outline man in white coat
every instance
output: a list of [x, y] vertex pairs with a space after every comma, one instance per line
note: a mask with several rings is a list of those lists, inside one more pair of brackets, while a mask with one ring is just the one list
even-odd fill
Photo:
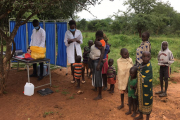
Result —
[[[30, 46], [32, 46], [45, 47], [45, 39], [46, 35], [45, 30], [40, 27], [39, 25], [39, 21], [37, 20], [33, 20], [33, 25], [34, 27], [31, 38]], [[30, 75], [30, 77], [37, 77], [37, 64], [33, 64], [33, 74]], [[42, 80], [43, 78], [43, 62], [38, 64], [40, 64], [40, 77], [39, 75], [38, 80]]]
[[[76, 62], [75, 61], [76, 56], [81, 56], [81, 60], [82, 58], [82, 53], [80, 44], [82, 44], [83, 43], [82, 38], [83, 40], [82, 34], [80, 30], [76, 29], [76, 22], [74, 20], [70, 20], [69, 22], [70, 30], [68, 30], [66, 31], [64, 40], [65, 44], [67, 47], [67, 57], [68, 61], [71, 65], [71, 74], [72, 72], [72, 64]], [[71, 83], [74, 83], [75, 81], [74, 77], [72, 82], [71, 80]]]

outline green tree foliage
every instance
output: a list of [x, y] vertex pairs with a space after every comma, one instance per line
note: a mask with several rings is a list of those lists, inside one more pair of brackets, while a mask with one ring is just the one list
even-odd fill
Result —
[[157, 2], [152, 11], [151, 12], [150, 16], [151, 18], [150, 20], [152, 24], [151, 23], [152, 29], [153, 31], [154, 29], [154, 33], [158, 34], [159, 32], [161, 33], [166, 32], [163, 30], [165, 30], [164, 28], [168, 27], [166, 26], [171, 26], [175, 16], [176, 16], [176, 14], [172, 7], [171, 7], [169, 3], [167, 3]]
[[171, 26], [172, 30], [171, 31], [178, 34], [179, 36], [180, 32], [180, 26], [179, 28], [180, 22], [180, 13], [175, 13], [174, 18], [173, 16], [173, 20]]
[[124, 2], [125, 3], [123, 4], [128, 6], [128, 12], [132, 12], [131, 15], [132, 26], [136, 29], [137, 29], [138, 32], [140, 37], [141, 37], [142, 30], [147, 29], [147, 28], [149, 21], [149, 17], [152, 10], [155, 4], [155, 0], [128, 0]]
[[95, 25], [98, 23], [98, 20], [92, 20], [90, 21], [89, 22], [87, 27], [88, 29], [88, 31], [96, 31]]
[[129, 28], [131, 23], [128, 23], [129, 16], [125, 14], [126, 15], [119, 16], [115, 16], [115, 19], [110, 26], [112, 32], [116, 34], [121, 33], [127, 33], [125, 32], [130, 30], [130, 28]]
[[87, 27], [89, 31], [94, 31], [101, 30], [106, 31], [110, 31], [109, 25], [110, 26], [113, 20], [111, 18], [107, 18], [105, 19], [99, 20], [95, 20], [89, 21]]
[[75, 10], [77, 12], [81, 11], [83, 7], [79, 4], [83, 4], [82, 5], [87, 1], [89, 0], [77, 0], [79, 1], [73, 0], [64, 0], [63, 3], [64, 4], [56, 4], [52, 6], [50, 6], [46, 9], [45, 9], [40, 13], [38, 14], [38, 18], [41, 19], [47, 20], [60, 19], [66, 19], [71, 18], [73, 19], [74, 18], [74, 14]]
[[83, 30], [81, 31], [85, 31], [87, 28], [87, 23], [86, 19], [83, 19], [78, 22], [77, 23], [77, 28]]
[[180, 34], [180, 26], [179, 28], [180, 21], [180, 13], [177, 13], [169, 3], [169, 2], [163, 3], [165, 2], [160, 2], [157, 0], [127, 0], [123, 3], [128, 7], [127, 11], [123, 11], [125, 12], [119, 10], [113, 17], [115, 17], [114, 21], [111, 18], [109, 22], [107, 19], [99, 20], [93, 20], [88, 22], [88, 30], [91, 31], [95, 31], [98, 29], [102, 29], [100, 30], [112, 32], [116, 34], [127, 34], [138, 33], [140, 38], [143, 31], [148, 31], [152, 34], [157, 34], [155, 35], [162, 34], [169, 34], [173, 33], [176, 34]]

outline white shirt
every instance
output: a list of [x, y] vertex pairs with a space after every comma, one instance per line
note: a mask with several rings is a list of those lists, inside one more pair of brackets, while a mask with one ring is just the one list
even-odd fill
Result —
[[[82, 34], [80, 30], [76, 29], [74, 37], [73, 35], [68, 29], [65, 34], [64, 42], [67, 47], [67, 58], [69, 63], [75, 63], [75, 54], [73, 53], [75, 53], [74, 49], [76, 49], [76, 52], [79, 57], [80, 55], [82, 59], [82, 55], [81, 46], [79, 45], [83, 43], [82, 39], [83, 40]], [[69, 39], [73, 39], [76, 38], [81, 41], [80, 42], [80, 44], [79, 43], [75, 42], [73, 42], [69, 44], [68, 45], [68, 41]]]
[[95, 44], [91, 46], [91, 50], [89, 56], [92, 60], [95, 60], [100, 58], [101, 52], [98, 48], [95, 47]]
[[30, 46], [46, 47], [45, 46], [45, 40], [46, 34], [45, 30], [40, 27], [40, 29], [39, 30], [33, 29], [33, 33], [32, 31]]

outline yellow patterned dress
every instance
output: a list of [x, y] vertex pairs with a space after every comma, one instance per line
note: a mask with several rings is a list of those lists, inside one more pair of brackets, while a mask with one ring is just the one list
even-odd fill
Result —
[[150, 114], [152, 110], [153, 100], [152, 81], [153, 74], [152, 69], [151, 63], [149, 62], [148, 64], [141, 69], [138, 70], [138, 80], [137, 87], [138, 97], [139, 107], [139, 111], [143, 113], [144, 114]]

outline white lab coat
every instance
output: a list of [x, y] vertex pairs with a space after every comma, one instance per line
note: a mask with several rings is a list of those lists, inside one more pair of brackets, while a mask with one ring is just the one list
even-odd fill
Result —
[[[80, 55], [82, 59], [82, 55], [81, 46], [79, 45], [83, 43], [82, 39], [83, 41], [83, 39], [81, 31], [76, 29], [75, 34], [75, 36], [73, 36], [73, 35], [68, 29], [65, 34], [64, 42], [67, 47], [66, 51], [67, 53], [67, 58], [69, 63], [75, 63], [75, 53], [74, 49], [76, 48], [76, 52], [79, 57]], [[68, 39], [73, 39], [76, 38], [79, 40], [80, 40], [80, 44], [78, 43], [77, 42], [73, 42], [69, 44], [68, 43]]]
[[44, 29], [40, 28], [39, 30], [33, 29], [33, 33], [32, 31], [30, 46], [32, 46], [45, 47], [45, 43], [46, 33]]

